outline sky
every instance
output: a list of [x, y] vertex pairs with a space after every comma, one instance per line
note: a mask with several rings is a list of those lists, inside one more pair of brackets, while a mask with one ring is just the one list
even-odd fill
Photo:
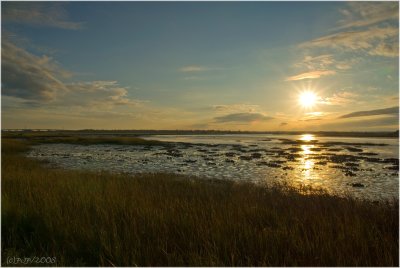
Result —
[[[392, 131], [399, 129], [399, 2], [11, 2], [1, 1], [1, 95], [2, 129], [28, 128], [61, 129], [203, 129], [255, 131], [293, 131], [297, 130], [330, 131]], [[305, 105], [299, 101], [306, 91], [313, 96], [312, 105]]]

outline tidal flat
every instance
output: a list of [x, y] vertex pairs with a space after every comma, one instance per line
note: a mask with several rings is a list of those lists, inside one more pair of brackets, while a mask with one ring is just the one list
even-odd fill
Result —
[[153, 144], [76, 144], [60, 143], [42, 144], [33, 147], [27, 156], [49, 161], [51, 165], [71, 169], [96, 170], [105, 170], [113, 172], [135, 174], [165, 172], [212, 179], [224, 179], [251, 182], [261, 184], [285, 183], [297, 187], [307, 187], [320, 188], [330, 193], [374, 200], [389, 200], [398, 196], [398, 173], [399, 169], [398, 148], [398, 140], [391, 138], [372, 139], [368, 138], [320, 137], [308, 134], [300, 135], [235, 135], [152, 135], [144, 138], [160, 142]]

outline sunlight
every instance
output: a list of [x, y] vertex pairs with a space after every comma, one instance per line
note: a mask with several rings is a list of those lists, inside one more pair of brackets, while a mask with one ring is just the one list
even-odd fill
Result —
[[301, 152], [303, 155], [307, 155], [311, 153], [311, 150], [309, 150], [315, 146], [313, 145], [301, 145], [302, 152], [301, 150]]
[[304, 176], [304, 179], [312, 179], [312, 169], [314, 165], [314, 164], [313, 160], [308, 159], [304, 161], [303, 171], [304, 173], [303, 172]]
[[314, 92], [310, 91], [305, 91], [301, 93], [300, 92], [299, 101], [300, 105], [305, 108], [312, 108], [316, 103], [318, 98], [316, 94]]
[[314, 140], [315, 136], [311, 134], [305, 134], [301, 135], [301, 136], [300, 140], [308, 142]]
[[308, 159], [306, 161], [305, 159], [304, 165], [304, 169], [309, 170], [314, 166], [314, 162], [312, 160]]
[[304, 180], [305, 179], [312, 179], [312, 177], [316, 175], [314, 172], [312, 172], [314, 165], [314, 160], [309, 158], [308, 159], [309, 154], [312, 154], [311, 149], [312, 148], [314, 148], [314, 145], [301, 145], [301, 149], [302, 149], [301, 153], [303, 156], [302, 160], [301, 161], [302, 163], [301, 168]]

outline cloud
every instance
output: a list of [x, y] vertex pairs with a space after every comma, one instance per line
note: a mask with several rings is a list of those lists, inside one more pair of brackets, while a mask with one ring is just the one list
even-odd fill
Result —
[[209, 69], [203, 66], [193, 65], [187, 65], [189, 66], [185, 66], [179, 69], [180, 72], [200, 72], [208, 70]]
[[315, 56], [307, 55], [302, 59], [298, 62], [293, 65], [295, 67], [310, 70], [308, 71], [323, 70], [335, 68], [338, 70], [344, 70], [351, 69], [352, 65], [357, 62], [359, 61], [355, 58], [351, 59], [345, 59], [339, 60], [335, 59], [333, 55], [331, 54], [322, 54], [324, 55]]
[[342, 130], [349, 131], [393, 131], [398, 129], [398, 120], [399, 120], [398, 116], [390, 115], [391, 116], [373, 117], [367, 117], [363, 119], [358, 118], [354, 120], [348, 121], [337, 121], [331, 122], [324, 124], [320, 124], [324, 129], [337, 130], [344, 131]]
[[25, 106], [36, 107], [44, 104], [61, 107], [70, 106], [95, 107], [104, 109], [124, 105], [139, 105], [145, 102], [145, 101], [128, 98], [128, 91], [126, 87], [119, 86], [117, 81], [97, 81], [66, 83], [63, 80], [72, 74], [65, 70], [51, 58], [45, 55], [39, 57], [30, 53], [23, 49], [16, 46], [7, 40], [2, 39], [2, 95], [22, 100], [14, 103]]
[[386, 21], [390, 20], [394, 20], [398, 21], [399, 13], [398, 14], [399, 7], [397, 2], [349, 2], [347, 8], [340, 10], [344, 18], [338, 22], [339, 26], [338, 29], [350, 28], [355, 27], [362, 27], [377, 24]]
[[186, 65], [188, 66], [184, 66], [178, 69], [179, 72], [188, 73], [196, 73], [214, 71], [220, 71], [225, 69], [226, 68], [218, 67], [213, 67], [197, 65]]
[[358, 94], [346, 91], [341, 91], [343, 92], [335, 93], [332, 97], [328, 97], [321, 101], [321, 104], [332, 105], [343, 105], [348, 104], [354, 102], [356, 97], [358, 97]]
[[319, 121], [323, 119], [321, 118], [307, 118], [303, 119], [300, 119], [300, 121], [308, 122], [311, 121]]
[[305, 117], [303, 117], [303, 118], [299, 120], [301, 121], [309, 121], [322, 120], [323, 118], [327, 113], [321, 112], [308, 112], [310, 113], [306, 113]]
[[250, 123], [258, 121], [265, 121], [273, 119], [273, 117], [266, 116], [260, 113], [232, 113], [234, 114], [230, 114], [222, 116], [216, 117], [214, 118], [215, 122], [219, 123], [236, 122], [246, 123]]
[[2, 2], [2, 22], [9, 22], [28, 25], [33, 26], [52, 27], [64, 29], [75, 30], [82, 28], [82, 23], [69, 20], [66, 10], [64, 8], [62, 3], [52, 3], [46, 2], [42, 3], [38, 2]]
[[369, 51], [370, 56], [371, 55], [374, 55], [388, 57], [398, 57], [399, 49], [399, 45], [398, 41], [395, 41], [391, 43], [386, 43], [382, 42], [378, 44], [375, 48]]
[[339, 62], [341, 63], [337, 63], [335, 66], [337, 69], [342, 70], [346, 70], [351, 69], [352, 65], [349, 63], [343, 62]]
[[82, 82], [67, 84], [67, 86], [70, 91], [70, 96], [67, 96], [69, 105], [73, 104], [76, 105], [85, 106], [86, 105], [98, 108], [112, 108], [115, 106], [124, 105], [139, 106], [147, 101], [131, 99], [127, 97], [128, 93], [127, 88], [119, 86], [118, 81], [91, 81], [89, 82]]
[[339, 71], [343, 71], [351, 69], [354, 64], [365, 58], [361, 58], [359, 53], [366, 55], [397, 58], [399, 45], [398, 34], [398, 9], [399, 7], [397, 2], [349, 2], [346, 8], [340, 10], [343, 18], [337, 22], [339, 26], [334, 29], [336, 33], [331, 34], [324, 36], [302, 43], [298, 47], [308, 53], [323, 52], [323, 54], [316, 56], [307, 56], [293, 66], [300, 67], [309, 71], [297, 76], [293, 76], [286, 79], [289, 81], [307, 78], [319, 78], [318, 70], [325, 70], [334, 68]]
[[325, 69], [329, 66], [335, 63], [333, 56], [334, 55], [326, 54], [325, 55], [315, 56], [314, 57], [309, 55], [305, 56], [303, 60], [298, 63], [295, 64], [295, 67], [304, 67], [310, 70], [321, 69]]
[[285, 126], [289, 124], [286, 122], [282, 122], [281, 121], [280, 126]]
[[293, 81], [307, 79], [314, 79], [318, 78], [322, 76], [332, 75], [336, 73], [335, 71], [331, 70], [315, 70], [317, 71], [312, 71], [303, 73], [298, 75], [288, 77], [286, 80], [287, 81]]
[[252, 113], [250, 112], [255, 112], [260, 109], [258, 105], [246, 104], [231, 104], [229, 105], [214, 105], [213, 108], [215, 110], [218, 112], [227, 113], [247, 112]]
[[[398, 44], [398, 27], [387, 27], [381, 28], [377, 27], [373, 27], [366, 30], [352, 31], [341, 32], [329, 35], [306, 42], [300, 45], [301, 48], [324, 47], [347, 50], [362, 50], [374, 55], [387, 56], [393, 57], [398, 55], [398, 52], [394, 53], [378, 53], [388, 46], [390, 51], [394, 52], [392, 47]], [[380, 49], [377, 50], [378, 46]]]
[[56, 95], [61, 92], [67, 90], [66, 86], [60, 79], [69, 75], [69, 73], [57, 65], [54, 60], [46, 56], [39, 57], [32, 54], [25, 50], [14, 45], [6, 40], [2, 40], [2, 94], [8, 96], [12, 96], [34, 101], [50, 101], [56, 98]]
[[367, 116], [384, 115], [391, 114], [398, 115], [399, 111], [399, 107], [397, 105], [396, 107], [392, 107], [388, 108], [374, 110], [364, 111], [359, 111], [343, 115], [338, 118], [345, 118], [360, 117]]

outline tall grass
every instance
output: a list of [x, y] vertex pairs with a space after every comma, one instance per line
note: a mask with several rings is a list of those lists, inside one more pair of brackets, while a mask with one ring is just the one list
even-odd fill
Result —
[[152, 174], [137, 176], [63, 170], [47, 168], [43, 163], [24, 157], [22, 153], [30, 147], [26, 141], [3, 139], [2, 147], [2, 264], [6, 265], [7, 257], [57, 257], [57, 265], [76, 266], [239, 266], [398, 266], [398, 216], [398, 203], [375, 203], [331, 196], [319, 193], [304, 195], [297, 190], [289, 187], [261, 187], [254, 184], [204, 180], [168, 174]]
[[81, 135], [78, 133], [69, 134], [65, 133], [49, 132], [50, 133], [42, 132], [20, 132], [22, 133], [14, 132], [7, 132], [2, 134], [3, 138], [10, 140], [21, 140], [26, 142], [35, 143], [64, 143], [85, 145], [102, 144], [134, 145], [168, 145], [160, 141], [152, 140], [148, 140], [136, 137], [126, 136], [119, 137], [119, 136], [90, 135]]

